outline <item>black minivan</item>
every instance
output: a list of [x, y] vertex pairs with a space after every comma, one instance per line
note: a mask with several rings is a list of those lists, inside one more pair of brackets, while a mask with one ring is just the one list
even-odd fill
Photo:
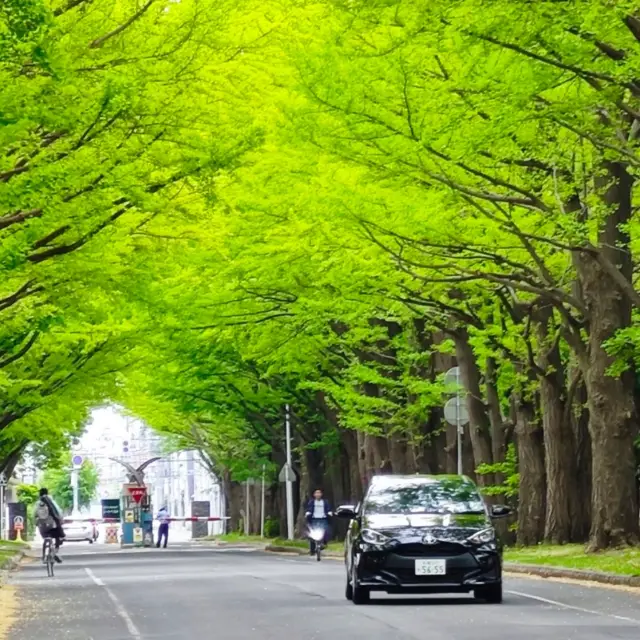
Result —
[[351, 519], [345, 543], [346, 597], [357, 605], [369, 602], [371, 592], [408, 593], [474, 592], [475, 597], [493, 603], [502, 602], [502, 548], [490, 519], [508, 516], [511, 508], [504, 506], [487, 507], [473, 481], [466, 476], [440, 475], [384, 476], [373, 477], [362, 503], [357, 506], [341, 506], [336, 512], [337, 516]]

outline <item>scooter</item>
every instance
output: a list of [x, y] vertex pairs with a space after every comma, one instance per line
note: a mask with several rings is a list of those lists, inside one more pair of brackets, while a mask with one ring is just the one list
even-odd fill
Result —
[[309, 536], [314, 542], [315, 552], [317, 561], [321, 561], [322, 552], [325, 547], [324, 541], [326, 533], [323, 528], [313, 528], [309, 530]]

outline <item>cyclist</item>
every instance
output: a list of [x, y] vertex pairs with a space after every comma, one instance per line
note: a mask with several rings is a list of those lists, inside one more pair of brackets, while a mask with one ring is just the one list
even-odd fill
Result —
[[[60, 509], [53, 499], [49, 496], [47, 488], [41, 488], [39, 492], [39, 499], [36, 504], [35, 513], [35, 522], [43, 539], [51, 538], [55, 541], [54, 554], [54, 558], [57, 563], [63, 563], [58, 553], [59, 549], [65, 536], [62, 524], [62, 514]], [[45, 548], [43, 544], [43, 562], [45, 561], [44, 552]]]

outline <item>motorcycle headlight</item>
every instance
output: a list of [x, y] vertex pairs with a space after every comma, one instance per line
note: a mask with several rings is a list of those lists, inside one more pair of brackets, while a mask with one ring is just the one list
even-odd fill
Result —
[[368, 544], [380, 546], [385, 544], [389, 542], [391, 538], [374, 530], [368, 529], [363, 529], [361, 532], [361, 538], [364, 542]]
[[493, 527], [489, 527], [474, 534], [470, 536], [467, 540], [474, 544], [487, 544], [495, 541], [495, 531]]
[[318, 542], [324, 539], [325, 535], [325, 533], [323, 529], [312, 529], [309, 531], [309, 535], [314, 541]]

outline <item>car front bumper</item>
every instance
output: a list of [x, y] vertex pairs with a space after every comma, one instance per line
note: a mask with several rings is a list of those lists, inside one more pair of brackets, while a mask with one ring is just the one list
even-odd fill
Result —
[[84, 534], [78, 533], [66, 534], [64, 540], [67, 542], [81, 542], [86, 541], [93, 540], [93, 536], [90, 532]]
[[445, 552], [438, 554], [436, 549], [429, 549], [429, 557], [446, 560], [446, 573], [442, 575], [416, 575], [416, 561], [428, 557], [422, 553], [411, 555], [401, 548], [393, 550], [381, 551], [363, 551], [356, 556], [356, 575], [359, 586], [376, 591], [385, 591], [389, 593], [410, 592], [419, 593], [468, 592], [483, 586], [500, 583], [502, 579], [501, 557], [497, 551], [477, 551], [463, 550], [457, 553]]

